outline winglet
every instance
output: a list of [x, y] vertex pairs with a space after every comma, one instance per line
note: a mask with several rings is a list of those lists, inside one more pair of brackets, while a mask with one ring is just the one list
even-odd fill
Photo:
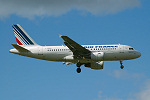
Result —
[[59, 37], [62, 37], [64, 35], [59, 34]]

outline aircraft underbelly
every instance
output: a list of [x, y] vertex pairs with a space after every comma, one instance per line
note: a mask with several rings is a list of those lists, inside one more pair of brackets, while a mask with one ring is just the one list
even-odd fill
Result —
[[59, 52], [57, 53], [45, 53], [44, 55], [44, 59], [46, 59], [52, 61], [62, 61], [64, 57], [68, 56], [66, 55], [71, 55], [69, 54]]
[[125, 59], [124, 55], [126, 54], [116, 52], [112, 53], [110, 52], [108, 52], [104, 54], [104, 61], [111, 61], [120, 60], [124, 60]]

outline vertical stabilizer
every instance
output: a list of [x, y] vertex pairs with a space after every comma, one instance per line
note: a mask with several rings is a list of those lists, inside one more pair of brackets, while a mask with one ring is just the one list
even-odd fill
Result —
[[21, 26], [17, 24], [18, 25], [12, 25], [14, 32], [17, 44], [20, 45], [37, 45], [37, 44], [26, 32]]

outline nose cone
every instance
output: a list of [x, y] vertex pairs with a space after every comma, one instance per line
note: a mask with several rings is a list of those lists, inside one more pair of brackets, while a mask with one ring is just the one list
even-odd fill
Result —
[[137, 52], [137, 57], [138, 59], [141, 55], [141, 53], [139, 52]]
[[141, 56], [141, 53], [137, 51], [136, 51], [135, 55], [137, 59], [138, 58]]

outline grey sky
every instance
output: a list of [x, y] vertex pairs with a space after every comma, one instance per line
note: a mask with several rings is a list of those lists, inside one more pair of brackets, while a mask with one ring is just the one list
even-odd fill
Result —
[[140, 5], [139, 0], [0, 0], [0, 18], [4, 18], [12, 14], [15, 14], [23, 17], [32, 18], [35, 16], [59, 16], [66, 13], [71, 10], [74, 9], [79, 10], [85, 12], [89, 12], [94, 15], [104, 15], [114, 13], [127, 9], [139, 6]]

